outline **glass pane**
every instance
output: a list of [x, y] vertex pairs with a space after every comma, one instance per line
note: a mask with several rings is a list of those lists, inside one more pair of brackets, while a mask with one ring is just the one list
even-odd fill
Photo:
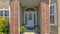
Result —
[[54, 14], [54, 6], [51, 6], [50, 9], [50, 14]]
[[51, 15], [50, 18], [50, 23], [53, 23], [54, 25], [54, 15]]
[[29, 20], [32, 20], [32, 14], [29, 14]]
[[3, 11], [0, 11], [0, 16], [3, 16]]
[[7, 11], [9, 10], [5, 11], [5, 16], [9, 16], [9, 11]]

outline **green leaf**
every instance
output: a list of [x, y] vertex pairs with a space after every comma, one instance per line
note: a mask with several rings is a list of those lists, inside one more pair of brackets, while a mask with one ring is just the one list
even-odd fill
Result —
[[[7, 31], [6, 28], [8, 27], [8, 29], [9, 29], [9, 22], [7, 18], [4, 18], [2, 17], [0, 18], [0, 32], [6, 32]], [[8, 31], [9, 31], [9, 30]]]
[[26, 29], [25, 28], [24, 26], [20, 26], [20, 32], [22, 32]]

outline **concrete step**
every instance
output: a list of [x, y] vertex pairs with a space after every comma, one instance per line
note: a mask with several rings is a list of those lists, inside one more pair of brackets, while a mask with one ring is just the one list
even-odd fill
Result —
[[39, 33], [33, 32], [25, 32], [22, 34], [37, 34]]
[[26, 30], [25, 29], [23, 34], [38, 34], [38, 31], [37, 33], [36, 29], [31, 30], [27, 29]]

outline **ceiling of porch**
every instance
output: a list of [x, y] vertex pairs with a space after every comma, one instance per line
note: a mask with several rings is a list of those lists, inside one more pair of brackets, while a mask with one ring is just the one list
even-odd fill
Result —
[[23, 7], [28, 6], [26, 7], [38, 6], [40, 2], [40, 0], [20, 0], [21, 4]]

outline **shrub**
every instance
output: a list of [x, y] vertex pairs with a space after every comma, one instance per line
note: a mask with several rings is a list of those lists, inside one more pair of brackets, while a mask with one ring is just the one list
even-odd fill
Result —
[[0, 20], [0, 32], [6, 33], [4, 32], [8, 33], [9, 31], [9, 22], [7, 18], [5, 18], [1, 17]]
[[20, 26], [20, 32], [22, 33], [26, 28], [24, 26]]
[[37, 26], [36, 29], [39, 33], [41, 30], [40, 31], [40, 26]]

